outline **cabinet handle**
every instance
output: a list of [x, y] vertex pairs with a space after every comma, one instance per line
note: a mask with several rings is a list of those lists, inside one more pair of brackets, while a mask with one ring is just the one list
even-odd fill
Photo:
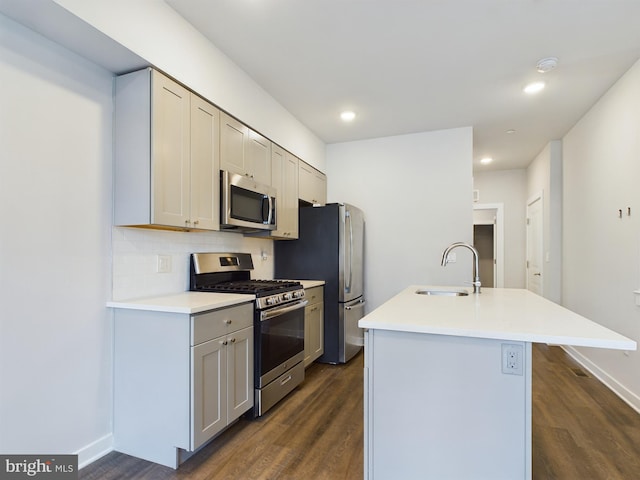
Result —
[[291, 375], [287, 376], [284, 380], [283, 378], [280, 383], [282, 384], [280, 385], [284, 385], [289, 382], [292, 378], [292, 376]]
[[236, 341], [236, 339], [235, 338], [231, 338], [230, 341], [231, 343], [235, 343]]
[[193, 222], [194, 225], [198, 225], [199, 223], [199, 221], [197, 220]]
[[224, 322], [225, 324], [230, 325], [232, 322], [232, 320], [230, 319], [225, 319]]
[[226, 345], [229, 343], [225, 340], [221, 342], [221, 344], [226, 346]]

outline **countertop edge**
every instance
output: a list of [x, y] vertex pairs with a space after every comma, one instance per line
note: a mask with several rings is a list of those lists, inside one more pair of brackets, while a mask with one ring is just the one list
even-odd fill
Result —
[[106, 307], [117, 309], [142, 310], [170, 313], [194, 314], [255, 301], [255, 295], [194, 292], [183, 292], [183, 293], [152, 297], [107, 302]]
[[384, 331], [451, 336], [509, 341], [518, 341], [536, 343], [543, 343], [582, 347], [602, 348], [618, 350], [628, 350], [633, 351], [637, 349], [637, 343], [631, 339], [625, 340], [609, 340], [578, 337], [570, 337], [555, 335], [551, 335], [524, 333], [520, 334], [507, 332], [485, 332], [466, 330], [439, 328], [433, 328], [407, 327], [395, 325], [387, 325], [376, 323], [375, 326], [368, 326], [366, 322], [359, 322], [360, 328]]
[[325, 285], [326, 282], [323, 280], [298, 280], [302, 285], [304, 289], [307, 289]]
[[360, 320], [357, 325], [364, 329], [455, 336], [462, 337], [543, 343], [621, 350], [637, 350], [637, 342], [562, 306], [524, 289], [490, 289], [478, 296], [452, 297], [415, 295], [416, 290], [424, 288], [433, 289], [461, 289], [456, 287], [410, 285]]

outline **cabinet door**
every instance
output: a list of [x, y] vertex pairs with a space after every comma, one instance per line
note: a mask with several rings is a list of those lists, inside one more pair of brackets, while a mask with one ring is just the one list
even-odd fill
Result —
[[324, 350], [323, 327], [323, 303], [316, 303], [305, 308], [305, 346], [304, 365], [306, 367], [323, 354]]
[[210, 230], [219, 230], [219, 191], [220, 187], [219, 142], [219, 110], [212, 105], [196, 95], [192, 95], [191, 104], [191, 190], [190, 213], [191, 227]]
[[276, 145], [272, 145], [272, 153], [271, 157], [272, 171], [272, 185], [277, 191], [277, 230], [271, 231], [271, 236], [279, 238], [294, 239], [298, 238], [298, 158]]
[[272, 185], [271, 158], [271, 141], [256, 132], [249, 130], [249, 140], [247, 146], [247, 174], [257, 182], [267, 185]]
[[314, 183], [315, 189], [314, 197], [318, 199], [318, 204], [325, 205], [327, 202], [327, 184], [326, 175], [318, 171], [314, 172], [315, 181]]
[[227, 373], [228, 369], [227, 348], [228, 341], [226, 337], [220, 337], [192, 347], [192, 407], [191, 411], [192, 419], [192, 451], [227, 426]]
[[220, 130], [220, 169], [243, 175], [248, 175], [246, 157], [246, 144], [248, 140], [249, 131], [248, 127], [225, 113], [221, 112], [220, 121], [221, 119]]
[[283, 189], [284, 187], [283, 198], [284, 202], [283, 215], [286, 219], [286, 238], [298, 239], [298, 210], [299, 206], [298, 201], [298, 189], [299, 171], [298, 158], [287, 152], [285, 158], [283, 173]]
[[171, 226], [184, 227], [189, 220], [190, 140], [190, 102], [191, 92], [155, 71], [152, 74], [151, 133], [152, 198], [151, 205], [152, 211], [151, 215], [152, 223]]
[[322, 205], [326, 204], [326, 176], [314, 168], [302, 161], [299, 161], [299, 198], [309, 203]]
[[233, 421], [253, 406], [254, 402], [253, 354], [253, 327], [249, 327], [232, 333], [228, 335], [228, 344], [227, 348], [228, 368], [227, 394], [228, 400], [228, 423]]

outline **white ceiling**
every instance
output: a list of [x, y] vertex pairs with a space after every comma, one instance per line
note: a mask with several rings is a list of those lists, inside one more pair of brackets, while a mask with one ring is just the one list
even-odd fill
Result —
[[[474, 170], [525, 168], [550, 140], [561, 138], [578, 120], [640, 56], [640, 0], [224, 0], [164, 0], [190, 22], [305, 125], [327, 143], [331, 143], [466, 126], [474, 127]], [[540, 75], [534, 67], [539, 59], [551, 56], [559, 58], [558, 68]], [[543, 79], [548, 85], [538, 96], [526, 96], [521, 90], [528, 82]], [[338, 117], [343, 109], [353, 109], [358, 115], [352, 124], [343, 124]], [[487, 154], [496, 160], [490, 167], [479, 167], [478, 160]]]

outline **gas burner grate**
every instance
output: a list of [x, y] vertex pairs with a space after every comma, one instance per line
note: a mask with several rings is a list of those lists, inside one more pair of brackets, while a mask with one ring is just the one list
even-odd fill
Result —
[[241, 281], [232, 281], [224, 282], [208, 285], [201, 285], [197, 288], [202, 291], [206, 291], [222, 293], [250, 293], [258, 295], [264, 295], [277, 292], [284, 292], [301, 288], [301, 284], [295, 281], [279, 280], [245, 280]]

